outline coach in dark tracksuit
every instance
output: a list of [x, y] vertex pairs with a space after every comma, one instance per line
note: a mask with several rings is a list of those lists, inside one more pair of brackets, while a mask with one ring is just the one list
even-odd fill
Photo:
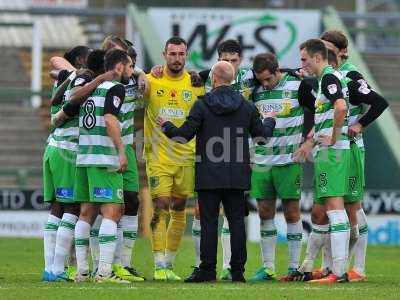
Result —
[[245, 99], [230, 87], [234, 74], [231, 64], [224, 62], [219, 62], [212, 69], [213, 90], [197, 100], [193, 106], [184, 124], [179, 128], [175, 127], [171, 122], [165, 121], [160, 115], [159, 122], [165, 135], [171, 138], [177, 137], [178, 142], [187, 142], [196, 136], [195, 190], [197, 191], [200, 211], [201, 233], [200, 255], [201, 261], [200, 268], [184, 281], [189, 282], [195, 282], [216, 281], [216, 274], [218, 231], [218, 221], [220, 202], [222, 201], [225, 214], [228, 220], [231, 234], [231, 261], [232, 281], [244, 282], [243, 272], [247, 257], [245, 226], [244, 222], [245, 206], [244, 191], [249, 190], [251, 173], [249, 147], [248, 141], [249, 137], [265, 139], [271, 136], [275, 123], [274, 118], [267, 118], [262, 121], [256, 107]]

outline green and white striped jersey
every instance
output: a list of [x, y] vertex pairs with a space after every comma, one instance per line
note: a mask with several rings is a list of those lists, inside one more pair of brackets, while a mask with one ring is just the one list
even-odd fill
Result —
[[[361, 118], [365, 111], [365, 106], [363, 105], [353, 105], [349, 102], [349, 121], [348, 119], [349, 126], [353, 125], [358, 122], [359, 119]], [[357, 68], [351, 63], [347, 60], [346, 60], [339, 66], [338, 71], [343, 75], [341, 76], [346, 77], [348, 73], [352, 71], [357, 71], [358, 72]], [[355, 141], [358, 147], [363, 148], [364, 146], [363, 137], [361, 132], [357, 137], [354, 138]]]
[[[120, 83], [107, 81], [99, 85], [88, 99], [81, 105], [79, 115], [79, 148], [76, 163], [78, 167], [86, 167], [90, 166], [103, 167], [107, 167], [111, 169], [119, 169], [119, 158], [118, 153], [111, 138], [108, 135], [104, 115], [104, 110], [106, 102], [106, 97], [109, 90]], [[112, 101], [114, 106], [119, 109], [124, 99], [114, 96]], [[119, 120], [121, 123], [121, 117], [119, 112]]]
[[[79, 120], [78, 116], [73, 116], [68, 119], [65, 123], [58, 127], [53, 130], [51, 137], [49, 140], [49, 145], [65, 150], [69, 150], [74, 152], [78, 152]], [[70, 93], [73, 87], [72, 85], [73, 81], [71, 81], [64, 93], [63, 100], [59, 110], [63, 107], [62, 106], [69, 102], [70, 97]]]
[[124, 145], [128, 145], [133, 144], [134, 136], [134, 112], [137, 105], [137, 101], [139, 97], [138, 94], [138, 83], [136, 78], [132, 77], [127, 85], [125, 85], [125, 99], [120, 111], [121, 116], [121, 120], [122, 140]]
[[265, 165], [285, 165], [293, 163], [293, 154], [299, 147], [302, 140], [302, 136], [304, 117], [303, 109], [300, 105], [298, 99], [298, 90], [301, 80], [288, 74], [283, 74], [282, 78], [274, 89], [270, 90], [265, 90], [262, 86], [258, 87], [253, 96], [253, 100], [259, 111], [264, 113], [273, 111], [277, 113], [276, 124], [273, 133], [273, 137], [269, 139], [265, 145], [257, 145], [255, 150], [254, 163]]
[[[238, 73], [234, 81], [231, 83], [231, 87], [236, 91], [240, 92], [245, 99], [248, 100], [253, 92], [254, 89], [256, 84], [255, 85], [255, 80], [254, 75], [252, 69], [246, 68], [239, 68]], [[205, 85], [205, 90], [206, 92], [210, 92], [212, 90], [211, 73], [212, 72], [210, 72], [206, 82]]]
[[[337, 87], [336, 84], [332, 85], [328, 85], [329, 93], [334, 94], [336, 93], [338, 88], [342, 89], [343, 96], [348, 104], [348, 93], [347, 86], [343, 77], [339, 72], [334, 70], [331, 66], [326, 66], [323, 70], [321, 75], [318, 79], [318, 91], [316, 95], [314, 120], [315, 126], [314, 140], [318, 140], [317, 139], [319, 135], [326, 135], [331, 136], [333, 131], [334, 107], [330, 100], [326, 97], [322, 91], [321, 82], [324, 76], [328, 74], [332, 74], [340, 80], [341, 87]], [[348, 127], [348, 118], [346, 117], [345, 121], [342, 128], [342, 133], [334, 145], [329, 147], [336, 149], [349, 149], [350, 145], [349, 140], [347, 135]], [[316, 154], [321, 147], [317, 145], [314, 149], [314, 154]]]

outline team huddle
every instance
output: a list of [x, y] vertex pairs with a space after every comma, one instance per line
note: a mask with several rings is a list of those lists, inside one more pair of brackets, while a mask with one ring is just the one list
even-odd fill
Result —
[[[48, 138], [43, 160], [44, 201], [51, 203], [51, 209], [44, 231], [44, 281], [58, 281], [127, 283], [145, 281], [144, 276], [133, 267], [132, 258], [138, 229], [139, 179], [134, 144], [134, 115], [137, 108], [144, 105], [144, 153], [146, 172], [154, 210], [151, 222], [154, 263], [154, 280], [177, 281], [182, 280], [174, 271], [175, 258], [186, 226], [185, 200], [194, 196], [196, 145], [194, 139], [184, 142], [168, 138], [159, 120], [168, 120], [178, 127], [183, 125], [195, 101], [202, 101], [203, 95], [214, 88], [216, 73], [214, 68], [197, 73], [185, 69], [187, 42], [179, 37], [172, 37], [166, 42], [163, 54], [166, 65], [153, 67], [149, 75], [135, 66], [136, 52], [131, 42], [115, 36], [108, 36], [100, 49], [94, 50], [78, 45], [61, 57], [52, 58], [52, 75], [55, 79], [51, 108], [52, 131]], [[300, 47], [301, 69], [280, 69], [276, 55], [269, 53], [256, 54], [251, 68], [241, 68], [242, 50], [238, 40], [225, 40], [218, 45], [218, 60], [230, 63], [235, 73], [231, 88], [257, 108], [259, 118], [273, 117], [276, 123], [271, 136], [264, 142], [253, 141], [250, 196], [256, 199], [260, 223], [262, 265], [249, 280], [254, 282], [272, 280], [328, 283], [365, 280], [365, 263], [368, 228], [362, 205], [364, 186], [364, 146], [361, 131], [381, 115], [388, 105], [385, 99], [371, 88], [347, 57], [348, 40], [341, 31], [327, 31], [318, 39], [306, 40]], [[302, 190], [304, 161], [312, 161], [314, 166], [314, 202], [312, 210], [312, 231], [309, 236], [304, 261], [300, 261], [303, 229], [299, 204]], [[288, 271], [285, 276], [278, 277], [275, 271], [277, 232], [274, 222], [277, 198], [282, 200], [283, 213], [287, 223]], [[223, 266], [220, 280], [234, 280], [231, 271], [231, 239], [228, 220], [225, 216], [221, 234], [223, 253]], [[199, 275], [201, 226], [198, 206], [191, 226], [196, 258], [194, 271], [184, 282], [203, 282]], [[323, 249], [322, 267], [314, 270], [314, 262]], [[354, 255], [354, 267], [348, 266]]]

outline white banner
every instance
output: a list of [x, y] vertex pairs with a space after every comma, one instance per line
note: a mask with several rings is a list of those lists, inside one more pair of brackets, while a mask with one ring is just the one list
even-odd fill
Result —
[[[368, 226], [368, 240], [369, 244], [400, 245], [400, 215], [389, 214], [391, 215], [377, 215], [367, 216]], [[255, 242], [260, 240], [260, 224], [258, 214], [254, 213], [249, 214], [247, 226], [247, 236], [249, 241]], [[286, 223], [282, 213], [277, 213], [275, 219], [275, 224], [277, 229], [279, 241], [286, 241]], [[311, 219], [310, 214], [303, 214], [302, 217], [304, 231], [303, 232], [303, 241], [306, 241], [311, 228]]]
[[29, 6], [33, 7], [60, 8], [86, 8], [88, 5], [88, 0], [28, 0], [28, 4], [30, 4]]
[[0, 236], [11, 237], [43, 237], [43, 229], [48, 217], [49, 213], [48, 211], [0, 211]]
[[189, 8], [149, 8], [148, 13], [163, 44], [171, 36], [178, 35], [185, 39], [189, 45], [188, 68], [200, 70], [208, 68], [217, 61], [217, 47], [220, 42], [227, 39], [236, 39], [241, 43], [243, 50], [243, 66], [251, 66], [254, 55], [265, 52], [276, 52], [282, 67], [300, 67], [299, 46], [306, 39], [318, 37], [320, 33], [320, 12], [316, 10], [279, 10], [263, 9], [256, 10], [203, 8], [205, 9]]

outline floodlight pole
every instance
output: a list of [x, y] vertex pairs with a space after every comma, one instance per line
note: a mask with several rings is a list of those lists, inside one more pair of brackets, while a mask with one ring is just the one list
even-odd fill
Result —
[[[42, 34], [39, 22], [37, 20], [33, 22], [32, 33], [32, 65], [31, 84], [31, 88], [32, 92], [37, 93], [41, 93], [42, 83]], [[42, 102], [41, 96], [37, 94], [31, 96], [31, 103], [34, 108], [38, 108]]]
[[[367, 9], [367, 5], [366, 0], [357, 0], [356, 3], [356, 14], [362, 16], [356, 20], [356, 26], [358, 30], [362, 30], [364, 29], [366, 25], [366, 21], [362, 17], [366, 15]], [[365, 50], [366, 46], [366, 37], [365, 32], [361, 31], [358, 31], [356, 37], [356, 44], [359, 50], [361, 51]]]

